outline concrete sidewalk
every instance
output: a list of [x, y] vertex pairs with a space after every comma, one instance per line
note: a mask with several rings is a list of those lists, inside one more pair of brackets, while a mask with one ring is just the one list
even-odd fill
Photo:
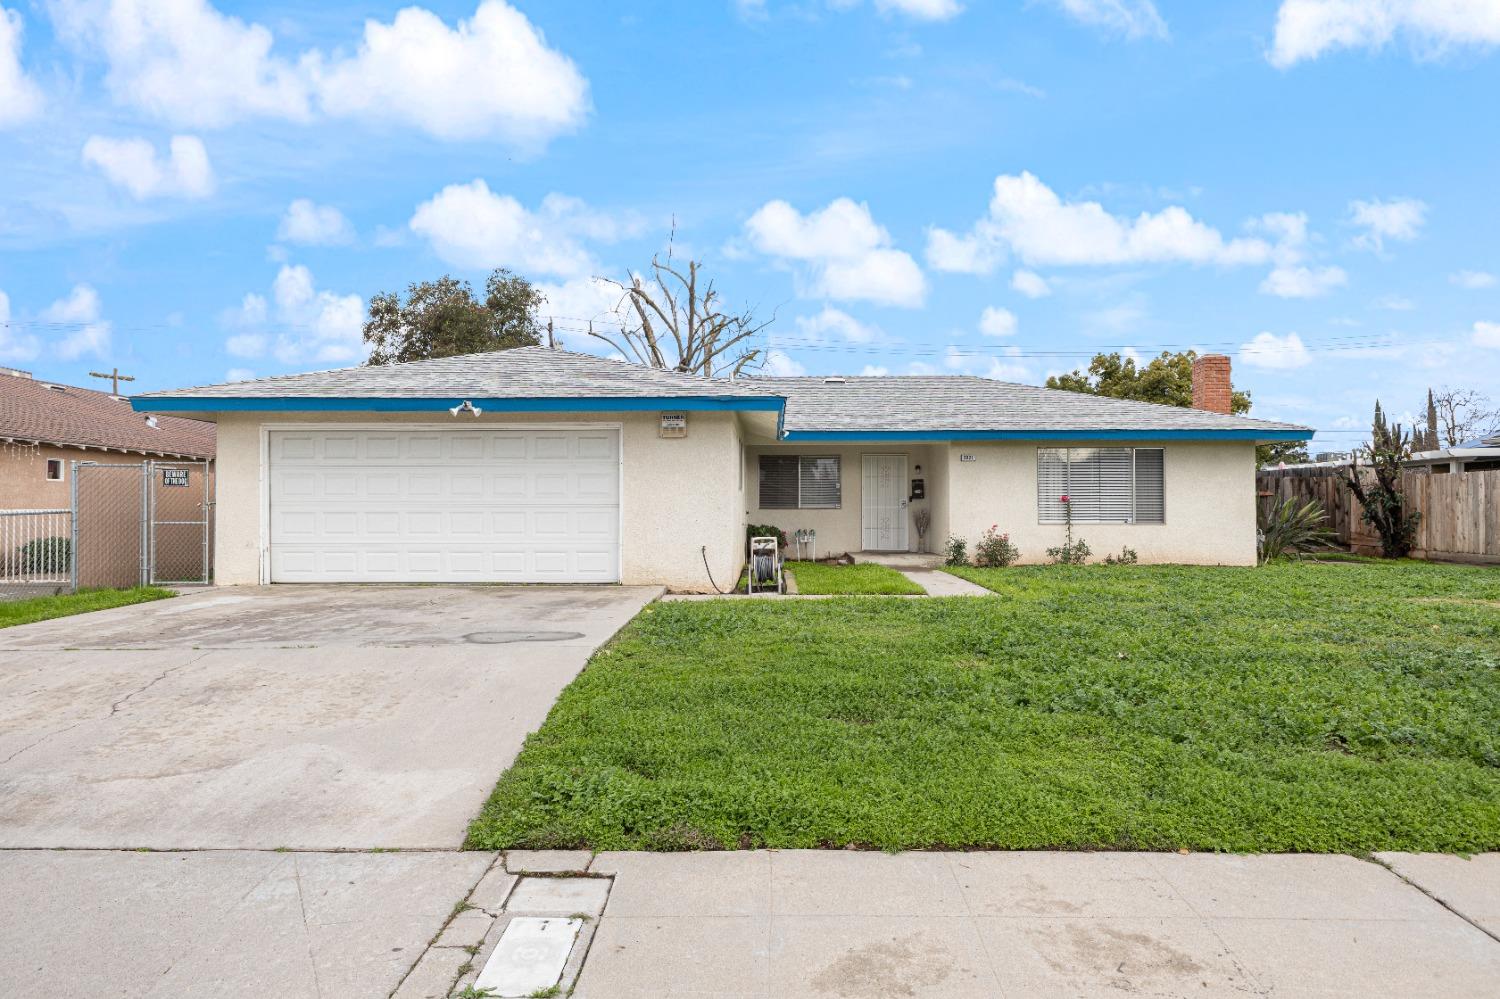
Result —
[[1415, 880], [1415, 885], [1382, 864], [1343, 856], [1243, 856], [1106, 853], [906, 853], [774, 851], [708, 854], [601, 854], [588, 870], [616, 878], [575, 993], [581, 999], [696, 997], [944, 997], [1143, 995], [1158, 996], [1500, 996], [1500, 942], [1479, 927], [1494, 923], [1500, 893], [1500, 854], [1473, 859], [1392, 855], [1381, 859]]

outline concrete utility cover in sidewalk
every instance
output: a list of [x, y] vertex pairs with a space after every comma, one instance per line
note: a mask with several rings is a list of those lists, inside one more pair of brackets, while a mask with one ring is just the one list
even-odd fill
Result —
[[474, 984], [474, 990], [482, 993], [489, 990], [499, 997], [523, 997], [550, 988], [558, 983], [582, 924], [582, 920], [571, 918], [514, 917], [507, 925], [498, 944]]

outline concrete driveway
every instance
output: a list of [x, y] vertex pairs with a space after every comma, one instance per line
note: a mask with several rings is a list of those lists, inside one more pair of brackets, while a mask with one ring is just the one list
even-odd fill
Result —
[[0, 847], [134, 849], [288, 849], [455, 848], [498, 777], [591, 653], [656, 596], [657, 589], [621, 587], [307, 587], [205, 591], [165, 601], [0, 631]]

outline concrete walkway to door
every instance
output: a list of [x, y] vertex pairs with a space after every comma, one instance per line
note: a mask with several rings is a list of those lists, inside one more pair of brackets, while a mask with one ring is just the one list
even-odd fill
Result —
[[993, 592], [972, 582], [942, 571], [943, 557], [938, 555], [910, 553], [862, 553], [854, 554], [855, 561], [881, 565], [895, 570], [920, 587], [930, 596], [994, 596]]

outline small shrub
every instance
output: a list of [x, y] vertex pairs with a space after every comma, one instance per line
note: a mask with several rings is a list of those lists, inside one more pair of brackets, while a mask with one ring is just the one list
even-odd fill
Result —
[[992, 525], [984, 533], [982, 538], [975, 548], [974, 559], [975, 566], [985, 568], [1010, 566], [1019, 558], [1020, 552], [1005, 533], [998, 533], [998, 525]]
[[1289, 557], [1296, 554], [1334, 548], [1337, 536], [1328, 528], [1326, 513], [1318, 501], [1312, 499], [1303, 504], [1290, 498], [1283, 498], [1273, 504], [1262, 505], [1258, 512], [1258, 537], [1262, 564], [1281, 557]]
[[18, 550], [22, 571], [29, 574], [54, 574], [68, 571], [71, 565], [71, 539], [60, 536], [35, 539], [21, 546]]
[[1071, 501], [1069, 495], [1063, 495], [1059, 498], [1063, 505], [1065, 518], [1065, 541], [1063, 545], [1047, 549], [1046, 553], [1055, 564], [1068, 565], [1080, 565], [1085, 563], [1092, 553], [1086, 541], [1080, 538], [1075, 541], [1073, 534], [1073, 521]]
[[786, 533], [776, 526], [767, 524], [757, 525], [747, 525], [747, 545], [750, 539], [757, 537], [773, 537], [778, 539], [779, 547], [784, 548], [789, 547]]
[[1056, 565], [1083, 565], [1092, 554], [1092, 550], [1084, 539], [1080, 538], [1060, 546], [1047, 549], [1046, 553]]
[[968, 564], [967, 542], [962, 538], [955, 536], [949, 536], [946, 545], [946, 558], [945, 565], [950, 566], [964, 566]]
[[1137, 552], [1128, 546], [1124, 546], [1118, 556], [1112, 554], [1105, 557], [1103, 561], [1105, 565], [1133, 565], [1137, 564], [1139, 560]]

